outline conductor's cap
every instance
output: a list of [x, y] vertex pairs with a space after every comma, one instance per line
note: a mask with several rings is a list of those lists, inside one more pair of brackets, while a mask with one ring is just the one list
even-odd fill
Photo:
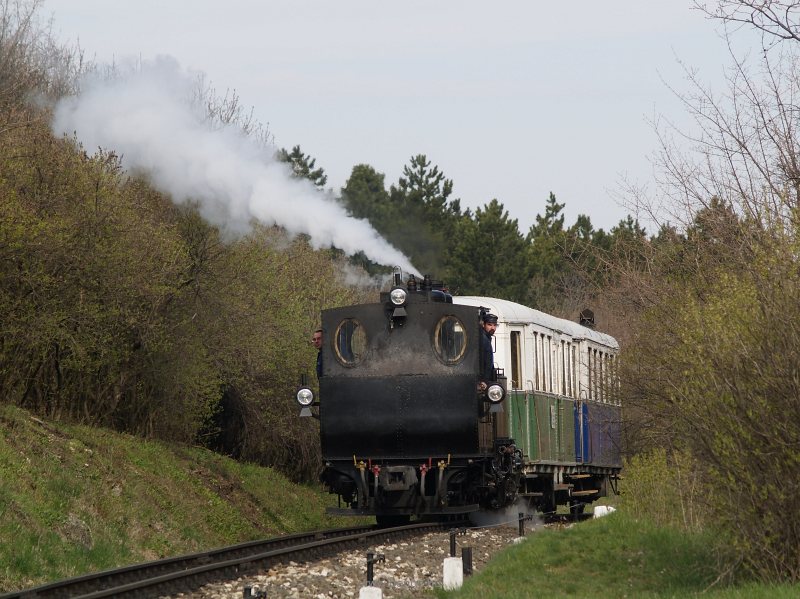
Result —
[[497, 324], [499, 318], [495, 315], [490, 313], [485, 313], [482, 317], [483, 322], [486, 323]]

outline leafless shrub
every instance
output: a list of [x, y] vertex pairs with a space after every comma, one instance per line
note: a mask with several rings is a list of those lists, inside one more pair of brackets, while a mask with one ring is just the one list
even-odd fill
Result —
[[[727, 91], [715, 95], [688, 69], [689, 92], [680, 96], [695, 126], [690, 132], [667, 126], [661, 132], [657, 163], [661, 174], [659, 195], [653, 199], [635, 189], [631, 201], [645, 207], [665, 225], [659, 235], [645, 243], [630, 246], [630, 258], [613, 261], [614, 283], [608, 292], [619, 312], [628, 318], [631, 343], [623, 361], [622, 384], [628, 401], [629, 439], [634, 448], [688, 449], [697, 462], [693, 480], [702, 483], [714, 523], [726, 532], [743, 565], [766, 580], [800, 580], [800, 530], [787, 515], [798, 512], [800, 431], [787, 416], [800, 410], [800, 366], [795, 349], [800, 342], [798, 235], [798, 210], [800, 206], [799, 73], [800, 56], [793, 44], [766, 44], [755, 60], [739, 58], [732, 50]], [[719, 2], [719, 13], [727, 23], [749, 23], [775, 39], [795, 40], [797, 12], [793, 4], [773, 2]]]
[[29, 106], [56, 98], [73, 91], [80, 74], [92, 66], [84, 60], [83, 52], [77, 45], [71, 46], [60, 43], [52, 34], [50, 24], [42, 22], [38, 14], [43, 0], [0, 0], [0, 131], [22, 124], [36, 117], [36, 113], [28, 110]]
[[240, 97], [235, 89], [227, 89], [221, 96], [204, 75], [198, 75], [193, 101], [200, 106], [211, 124], [219, 126], [235, 126], [261, 146], [268, 149], [274, 149], [274, 138], [269, 129], [268, 124], [261, 123], [255, 116], [253, 106], [248, 110], [243, 105]]

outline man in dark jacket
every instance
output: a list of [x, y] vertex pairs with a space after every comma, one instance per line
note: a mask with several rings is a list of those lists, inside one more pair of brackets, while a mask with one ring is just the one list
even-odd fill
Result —
[[316, 364], [316, 372], [318, 379], [321, 378], [323, 371], [322, 346], [323, 338], [322, 340], [323, 333], [323, 329], [317, 329], [312, 336], [312, 345], [318, 349]]
[[482, 391], [486, 388], [485, 383], [490, 382], [495, 380], [495, 375], [493, 355], [492, 337], [496, 331], [498, 319], [496, 315], [487, 312], [482, 315], [481, 345], [480, 362], [480, 376]]

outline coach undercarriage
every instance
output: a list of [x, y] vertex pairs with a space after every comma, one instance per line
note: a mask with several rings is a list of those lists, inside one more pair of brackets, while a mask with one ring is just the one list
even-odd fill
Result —
[[321, 478], [331, 493], [339, 496], [339, 507], [328, 509], [329, 513], [338, 515], [391, 516], [443, 516], [473, 512], [483, 509], [495, 510], [505, 508], [521, 498], [529, 508], [546, 513], [555, 512], [558, 505], [569, 505], [573, 512], [581, 512], [584, 505], [607, 495], [608, 486], [616, 487], [618, 469], [541, 463], [523, 463], [518, 450], [511, 445], [501, 443], [500, 450], [494, 457], [481, 456], [463, 457], [458, 459], [428, 458], [415, 467], [402, 460], [364, 460], [328, 462]]

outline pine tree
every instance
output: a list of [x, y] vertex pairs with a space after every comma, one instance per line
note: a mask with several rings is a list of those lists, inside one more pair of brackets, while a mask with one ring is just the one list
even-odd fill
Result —
[[473, 219], [469, 214], [463, 215], [459, 222], [457, 240], [452, 249], [451, 274], [451, 286], [454, 292], [464, 295], [481, 295], [494, 296], [520, 302], [524, 301], [528, 278], [528, 244], [519, 231], [517, 220], [510, 218], [502, 203], [495, 199], [477, 210]]
[[294, 178], [305, 178], [309, 180], [319, 189], [323, 189], [327, 182], [327, 176], [324, 172], [323, 168], [315, 168], [316, 164], [316, 160], [309, 155], [304, 154], [301, 150], [300, 146], [296, 144], [289, 153], [284, 149], [280, 149], [275, 156], [277, 160], [291, 164]]

